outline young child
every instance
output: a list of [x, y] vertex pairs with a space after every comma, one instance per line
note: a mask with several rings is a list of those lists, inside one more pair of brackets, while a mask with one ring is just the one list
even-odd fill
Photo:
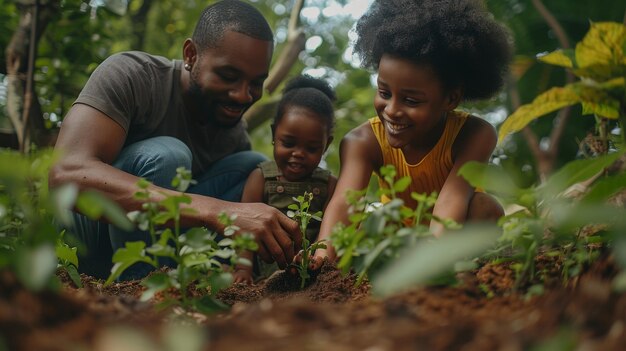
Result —
[[[450, 218], [460, 223], [472, 220], [495, 220], [503, 214], [502, 208], [494, 198], [471, 187], [456, 171], [468, 161], [488, 162], [497, 140], [494, 128], [486, 121], [455, 109], [461, 101], [490, 98], [502, 87], [512, 49], [507, 30], [494, 21], [478, 0], [376, 0], [356, 25], [358, 37], [354, 47], [364, 66], [377, 69], [377, 93], [374, 99], [374, 107], [378, 115], [352, 130], [343, 138], [340, 149], [341, 168], [337, 187], [325, 213], [318, 240], [329, 239], [333, 227], [339, 222], [348, 223], [348, 205], [346, 201], [346, 191], [363, 189], [368, 185], [372, 172], [377, 173], [381, 166], [392, 163], [397, 169], [399, 177], [410, 176], [412, 181], [408, 189], [400, 196], [408, 207], [415, 208], [416, 203], [410, 196], [411, 192], [424, 193], [438, 192], [439, 196], [432, 213], [441, 218]], [[336, 254], [327, 242], [328, 249], [315, 252], [312, 268], [317, 269], [325, 257], [334, 260]], [[444, 228], [433, 220], [430, 231], [439, 236]]]
[[[302, 196], [306, 191], [313, 194], [309, 214], [324, 210], [334, 190], [337, 180], [330, 172], [318, 167], [324, 153], [333, 139], [332, 134], [334, 123], [334, 111], [332, 103], [335, 99], [335, 93], [325, 81], [307, 76], [299, 76], [289, 81], [286, 86], [271, 128], [274, 148], [273, 152], [274, 160], [261, 163], [249, 176], [243, 191], [242, 202], [264, 202], [286, 213], [290, 204], [295, 203], [293, 197]], [[255, 259], [253, 253], [247, 251], [241, 255], [251, 260], [255, 267], [239, 265], [235, 268], [234, 282], [247, 283], [253, 282], [253, 277], [265, 276], [271, 272], [272, 268]], [[309, 224], [306, 235], [311, 242], [315, 241], [321, 224], [313, 219]]]

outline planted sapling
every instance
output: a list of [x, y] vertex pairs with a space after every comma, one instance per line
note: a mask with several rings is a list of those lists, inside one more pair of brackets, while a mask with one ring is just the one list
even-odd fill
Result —
[[310, 242], [306, 235], [306, 230], [308, 227], [310, 220], [314, 220], [321, 221], [322, 212], [320, 211], [313, 214], [309, 213], [310, 204], [313, 198], [313, 194], [305, 191], [304, 195], [293, 198], [297, 203], [288, 206], [289, 209], [288, 216], [295, 219], [298, 222], [300, 230], [302, 234], [302, 251], [300, 252], [301, 258], [300, 263], [294, 267], [297, 269], [301, 279], [301, 289], [303, 288], [310, 277], [309, 268], [310, 258], [318, 248], [327, 248], [323, 241], [319, 241], [312, 244]]
[[[175, 195], [161, 194], [166, 197], [159, 201], [153, 201], [149, 182], [141, 179], [138, 184], [140, 189], [134, 196], [144, 201], [143, 210], [129, 213], [129, 217], [138, 225], [139, 229], [149, 231], [151, 240], [148, 247], [144, 241], [127, 242], [125, 247], [116, 251], [113, 256], [114, 267], [106, 283], [114, 281], [128, 268], [135, 263], [144, 262], [156, 267], [160, 266], [159, 259], [169, 259], [173, 268], [167, 272], [155, 272], [141, 282], [147, 289], [141, 300], [148, 300], [158, 292], [176, 290], [175, 294], [167, 295], [163, 305], [179, 304], [185, 307], [192, 308], [203, 313], [210, 313], [227, 307], [214, 298], [218, 291], [230, 285], [232, 278], [231, 273], [223, 267], [222, 260], [228, 261], [232, 264], [241, 263], [236, 254], [237, 250], [257, 250], [257, 245], [251, 233], [239, 233], [239, 228], [234, 225], [235, 217], [221, 213], [217, 219], [225, 226], [223, 238], [219, 239], [218, 234], [203, 227], [196, 227], [183, 231], [180, 226], [181, 212], [194, 210], [188, 207], [180, 208], [184, 204], [191, 204], [191, 198], [183, 193], [192, 182], [190, 172], [180, 167], [171, 185], [182, 193]], [[193, 285], [197, 288], [204, 289], [208, 294], [198, 297], [191, 297], [188, 290]]]

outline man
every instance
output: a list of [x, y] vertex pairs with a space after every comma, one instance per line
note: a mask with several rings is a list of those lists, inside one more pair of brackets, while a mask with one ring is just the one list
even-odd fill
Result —
[[[219, 231], [223, 229], [217, 218], [220, 212], [238, 216], [235, 223], [244, 231], [254, 234], [259, 245], [259, 254], [266, 262], [276, 261], [282, 268], [293, 259], [294, 243], [298, 248], [301, 238], [297, 224], [272, 207], [262, 204], [238, 203], [247, 176], [264, 157], [250, 150], [250, 146], [241, 115], [262, 96], [263, 83], [267, 76], [273, 50], [273, 33], [261, 13], [250, 5], [236, 0], [225, 0], [207, 7], [202, 13], [191, 39], [186, 39], [183, 45], [183, 60], [170, 60], [140, 52], [127, 52], [111, 56], [96, 69], [63, 121], [56, 147], [62, 154], [62, 159], [50, 172], [50, 187], [72, 182], [78, 184], [81, 189], [91, 188], [101, 191], [127, 211], [141, 209], [141, 202], [133, 198], [139, 176], [154, 183], [154, 189], [172, 193], [167, 188], [180, 165], [190, 169], [198, 184], [188, 189], [196, 214], [184, 214], [181, 223], [184, 227], [203, 226]], [[87, 253], [81, 259], [80, 270], [101, 278], [109, 274], [111, 255], [127, 241], [147, 240], [147, 233], [137, 232], [127, 233], [105, 223], [91, 221], [77, 214], [75, 231], [87, 248]], [[135, 278], [148, 272], [145, 268], [126, 278]]]

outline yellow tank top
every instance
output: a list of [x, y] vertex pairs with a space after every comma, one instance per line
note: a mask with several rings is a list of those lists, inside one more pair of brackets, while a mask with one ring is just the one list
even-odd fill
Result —
[[[438, 193], [440, 192], [453, 166], [452, 153], [452, 147], [457, 135], [468, 117], [468, 114], [460, 111], [453, 111], [448, 114], [446, 124], [442, 135], [437, 143], [431, 151], [420, 161], [416, 164], [409, 164], [406, 160], [401, 150], [390, 146], [387, 141], [383, 125], [378, 117], [369, 119], [370, 124], [379, 144], [383, 157], [383, 163], [386, 165], [390, 164], [394, 165], [397, 171], [396, 180], [408, 175], [412, 180], [408, 188], [402, 193], [397, 196], [404, 200], [405, 204], [414, 202], [409, 195], [413, 192], [430, 194], [434, 191]], [[383, 187], [387, 186], [379, 176], [379, 185]], [[383, 203], [390, 200], [384, 196], [381, 200]]]

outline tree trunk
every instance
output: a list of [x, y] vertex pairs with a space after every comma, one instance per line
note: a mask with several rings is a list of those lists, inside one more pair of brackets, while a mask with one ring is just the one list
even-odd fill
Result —
[[[303, 30], [299, 25], [299, 19], [300, 13], [304, 5], [304, 0], [297, 0], [292, 10], [288, 28], [288, 37], [287, 42], [269, 73], [264, 86], [268, 93], [272, 94], [275, 90], [286, 77], [298, 58], [301, 51], [305, 49], [306, 37]], [[244, 118], [248, 125], [248, 130], [253, 130], [274, 115], [268, 112], [274, 111], [279, 98], [273, 97], [268, 100], [254, 105], [245, 113]]]
[[18, 2], [17, 6], [20, 13], [20, 18], [18, 26], [5, 51], [8, 83], [7, 90], [7, 110], [21, 151], [27, 152], [31, 143], [40, 145], [47, 139], [41, 107], [34, 89], [33, 75], [37, 44], [50, 20], [58, 14], [60, 7], [60, 0], [23, 0]]
[[147, 25], [147, 17], [153, 3], [153, 0], [143, 0], [141, 7], [135, 13], [131, 14], [131, 18], [133, 38], [131, 46], [133, 50], [143, 51], [144, 47], [145, 37]]

